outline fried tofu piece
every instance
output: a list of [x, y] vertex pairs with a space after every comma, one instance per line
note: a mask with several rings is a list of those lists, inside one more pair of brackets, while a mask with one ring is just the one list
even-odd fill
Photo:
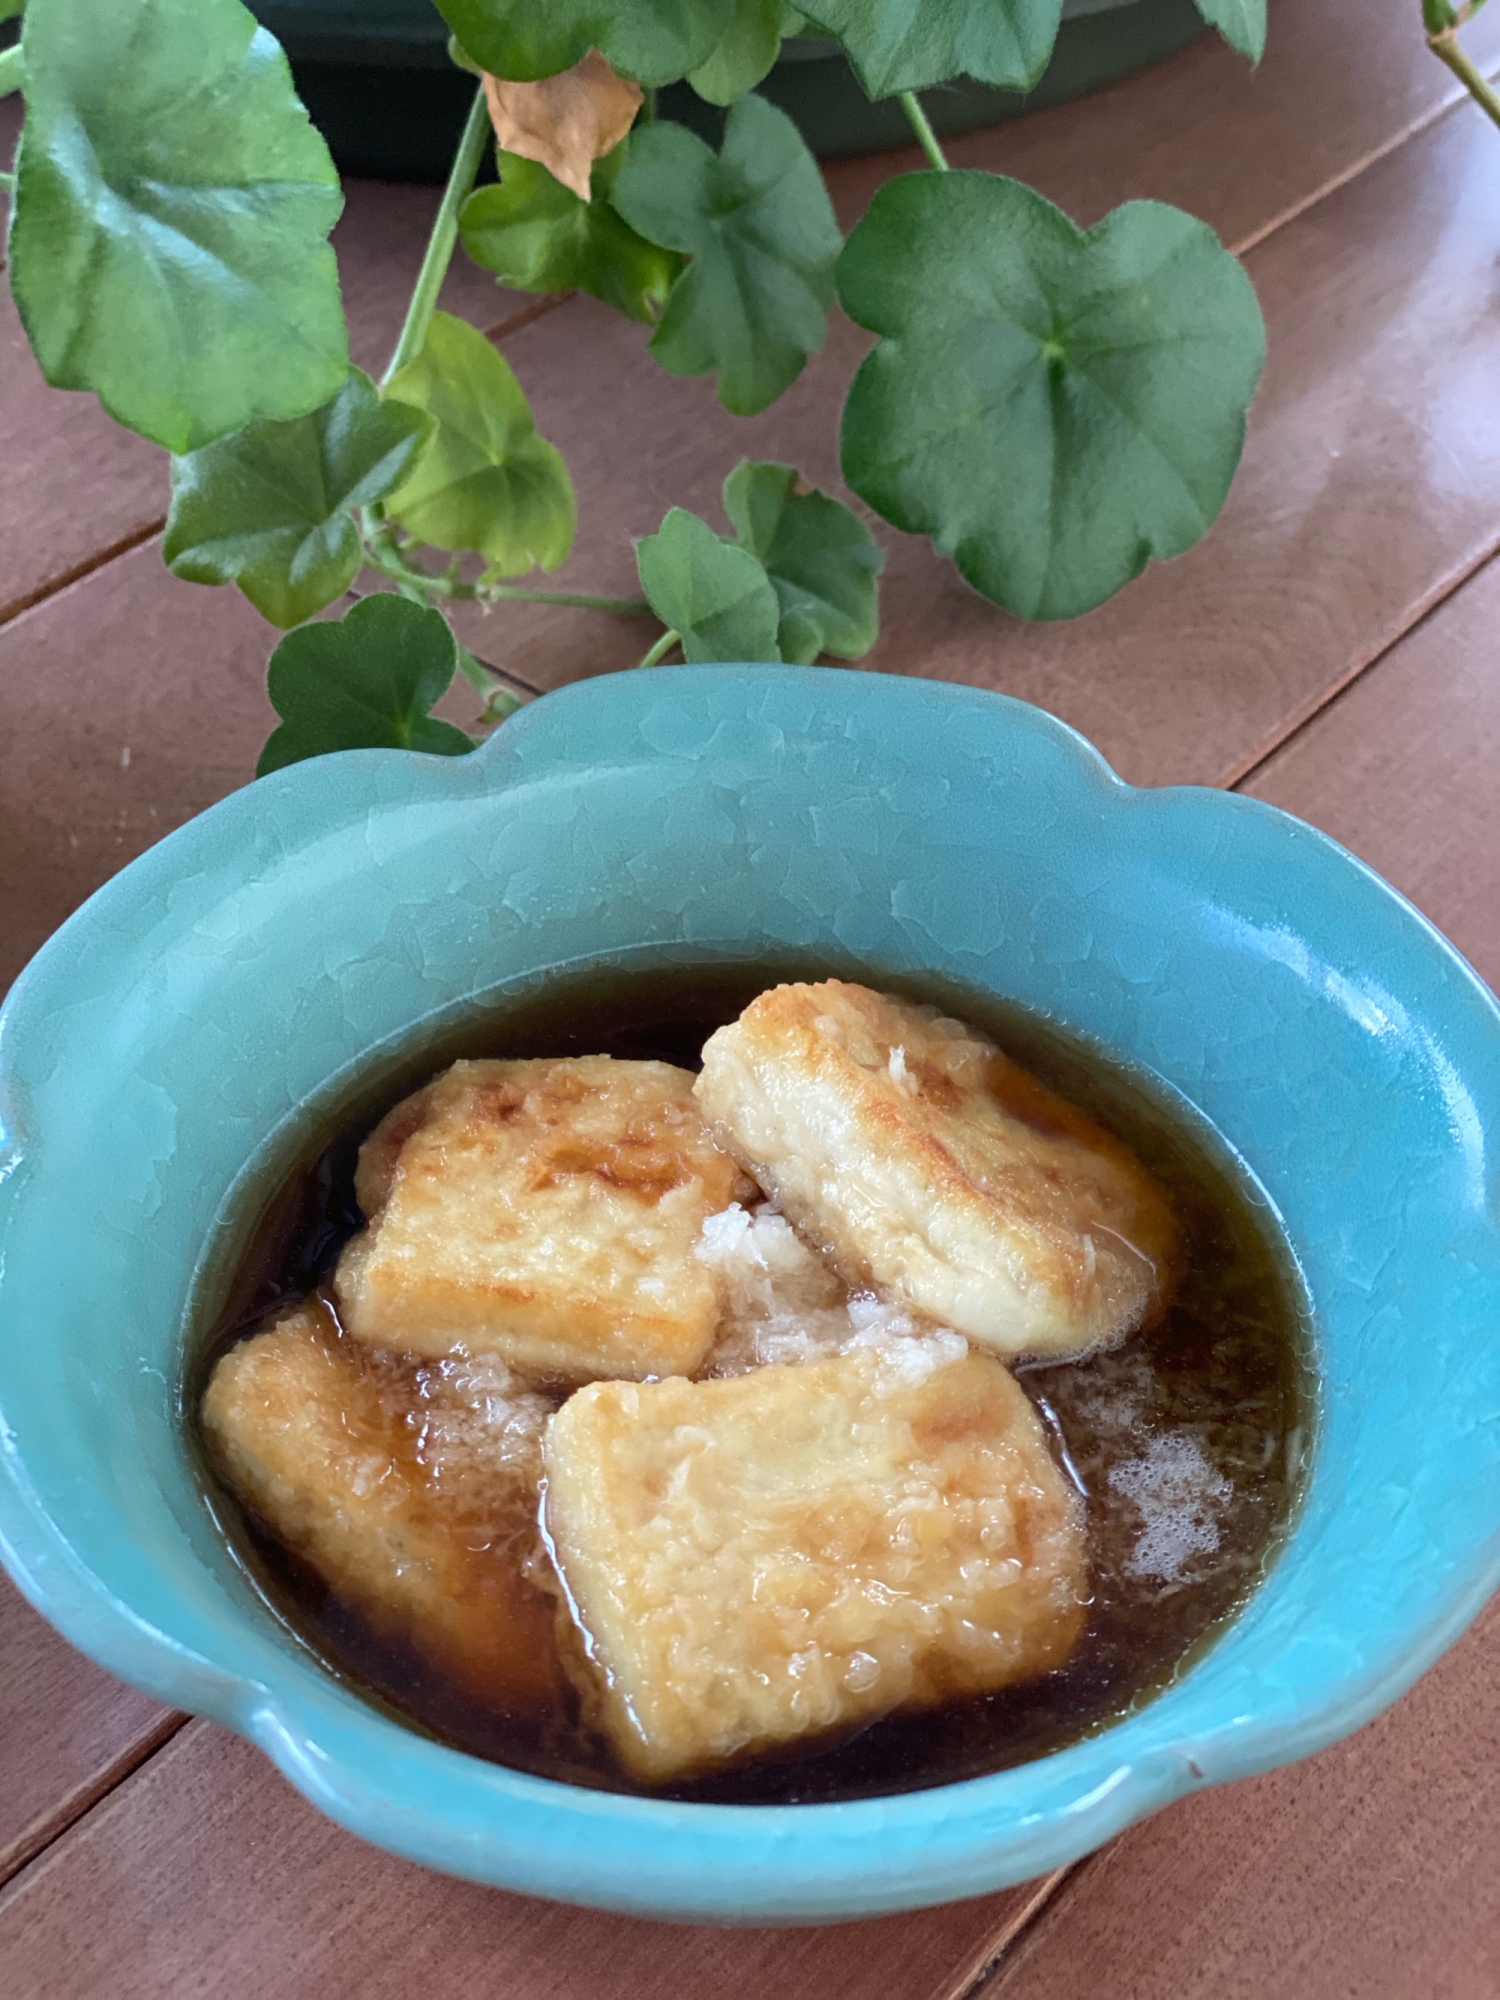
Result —
[[1052, 1461], [1040, 1422], [1017, 1382], [999, 1363], [948, 1334], [937, 1343], [910, 1340], [795, 1366], [769, 1366], [726, 1380], [595, 1384], [576, 1393], [551, 1421], [545, 1438], [546, 1528], [597, 1677], [595, 1715], [631, 1775], [650, 1784], [698, 1775], [745, 1755], [1028, 1678], [1063, 1663], [1083, 1629], [1086, 1568], [1082, 1506]]
[[522, 1717], [548, 1714], [565, 1689], [554, 1640], [556, 1600], [528, 1578], [540, 1550], [538, 1499], [541, 1435], [552, 1405], [523, 1387], [492, 1357], [452, 1359], [425, 1367], [344, 1338], [324, 1305], [310, 1299], [220, 1358], [201, 1405], [204, 1431], [216, 1467], [243, 1504], [382, 1635], [412, 1644], [473, 1699]]
[[340, 1314], [350, 1333], [377, 1346], [433, 1355], [456, 1347], [495, 1353], [529, 1374], [575, 1381], [693, 1371], [714, 1337], [719, 1289], [713, 1269], [691, 1254], [703, 1222], [749, 1188], [735, 1160], [714, 1141], [692, 1098], [692, 1075], [668, 1064], [595, 1058], [460, 1062], [387, 1116], [363, 1147], [355, 1189], [370, 1226], [345, 1249], [335, 1277]]
[[1122, 1338], [1158, 1310], [1169, 1281], [1176, 1228], [1164, 1193], [1124, 1145], [1009, 1059], [985, 1037], [927, 1007], [833, 980], [770, 989], [706, 1043], [696, 1095], [716, 1133], [796, 1226], [833, 1259], [850, 1283], [868, 1285], [1005, 1356], [1074, 1357]]

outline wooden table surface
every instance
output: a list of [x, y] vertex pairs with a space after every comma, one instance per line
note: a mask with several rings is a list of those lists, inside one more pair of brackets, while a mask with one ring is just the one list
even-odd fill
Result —
[[[1500, 978], [1500, 138], [1421, 45], [1417, 0], [1273, 0], [1270, 53], [1256, 76], [1211, 38], [1096, 98], [953, 143], [954, 160], [1018, 173], [1087, 222], [1125, 196], [1161, 196], [1203, 215], [1246, 259], [1266, 310], [1271, 353], [1241, 472], [1218, 529], [1196, 550], [1072, 625], [1026, 627], [983, 603], [921, 542], [891, 536], [877, 668], [984, 684], [1039, 702], [1081, 728], [1133, 782], [1236, 785], [1317, 823], [1373, 864], [1434, 919], [1493, 984]], [[1500, 1997], [1500, 1605], [1383, 1719], [1303, 1765], [1182, 1801], [1075, 1868], [978, 1902], [859, 1925], [782, 1931], [682, 1929], [580, 1912], [453, 1883], [382, 1855], [318, 1818], [256, 1752], [217, 1727], [169, 1713], [76, 1656], [0, 1581], [0, 1994], [18, 2000], [750, 2000], [1490, 2000]], [[6, 296], [0, 357], [0, 989], [83, 897], [154, 840], [248, 778], [271, 718], [263, 688], [270, 633], [240, 596], [176, 582], [160, 563], [164, 457], [104, 418], [92, 400], [42, 386]], [[836, 409], [863, 336], [835, 313], [826, 352], [771, 411], [745, 422], [654, 366], [639, 329], [584, 298], [530, 301], [456, 267], [448, 300], [500, 340], [579, 483], [582, 530], [570, 569], [592, 589], [632, 588], [631, 542], [676, 502], [715, 515], [721, 478], [740, 455], [791, 458], [822, 483], [836, 482]], [[436, 198], [432, 190], [355, 183], [337, 239], [357, 357], [378, 363], [391, 342]], [[528, 694], [635, 659], [641, 628], [559, 609], [474, 621], [473, 647]], [[846, 225], [907, 154], [836, 164], [829, 179]], [[1500, 5], [1465, 35], [1487, 70], [1500, 68]]]

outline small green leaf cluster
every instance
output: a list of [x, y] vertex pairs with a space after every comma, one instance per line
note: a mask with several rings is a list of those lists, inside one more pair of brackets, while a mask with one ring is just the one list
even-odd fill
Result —
[[510, 288], [542, 293], [581, 290], [636, 320], [654, 326], [684, 262], [674, 249], [650, 242], [634, 231], [612, 203], [613, 189], [629, 145], [627, 140], [593, 166], [591, 199], [587, 204], [540, 165], [504, 152], [496, 154], [500, 180], [470, 194], [460, 214], [460, 240], [471, 259]]
[[398, 597], [381, 595], [359, 601], [341, 621], [309, 624], [288, 636], [273, 654], [268, 675], [269, 694], [281, 721], [261, 753], [256, 772], [260, 777], [296, 762], [337, 750], [360, 748], [413, 750], [441, 755], [464, 755], [475, 746], [469, 734], [429, 713], [447, 691], [458, 668], [458, 648], [449, 623], [436, 611]]
[[[645, 597], [689, 662], [727, 661], [812, 663], [823, 653], [855, 660], [871, 649], [878, 632], [878, 580], [884, 557], [869, 530], [846, 505], [805, 485], [793, 467], [779, 463], [742, 461], [725, 482], [723, 506], [737, 532], [735, 541], [720, 537], [699, 517], [679, 507], [669, 511], [660, 530], [637, 545], [638, 569]], [[669, 647], [660, 641], [652, 654], [661, 658]]]
[[[49, 382], [95, 393], [113, 416], [173, 454], [164, 558], [180, 578], [238, 588], [284, 637], [269, 664], [278, 727], [261, 770], [347, 746], [462, 753], [475, 739], [431, 712], [460, 675], [482, 699], [478, 727], [502, 721], [519, 697], [457, 642], [446, 614], [456, 606], [558, 601], [662, 622], [646, 663], [678, 646], [689, 661], [861, 659], [876, 641], [881, 550], [864, 518], [784, 465], [742, 461], [724, 484], [729, 537], [679, 507], [638, 544], [640, 601], [514, 582], [567, 561], [578, 524], [574, 485], [508, 362], [484, 333], [435, 307], [455, 247], [508, 286], [548, 294], [579, 289], [641, 324], [657, 362], [673, 375], [712, 374], [725, 409], [748, 416], [774, 403], [822, 350], [834, 302], [877, 338], [850, 385], [839, 436], [843, 480], [875, 516], [930, 540], [982, 594], [1023, 618], [1073, 617], [1198, 540], [1216, 519], [1237, 463], [1265, 346], [1260, 313], [1246, 275], [1204, 224], [1159, 203], [1129, 202], [1085, 232], [1034, 191], [996, 174], [949, 171], [914, 94], [962, 74], [1027, 91], [1050, 60], [1063, 0], [461, 0], [439, 0], [460, 65], [520, 86], [558, 75], [596, 50], [646, 94], [633, 130], [593, 165], [586, 201], [535, 161], [500, 151], [494, 185], [473, 187], [491, 129], [478, 90], [395, 351], [379, 383], [351, 364], [330, 232], [342, 205], [337, 175], [276, 44], [238, 0], [28, 0], [20, 51], [1, 83], [26, 94], [10, 231], [9, 275], [26, 332]], [[870, 94], [901, 95], [934, 169], [889, 179], [845, 241], [816, 161], [792, 121], [755, 92], [789, 33], [835, 36]], [[726, 114], [718, 147], [653, 114], [654, 87], [683, 79]], [[1197, 0], [1205, 19], [1255, 61], [1265, 45], [1265, 0]]]
[[842, 239], [818, 165], [790, 119], [767, 101], [749, 93], [729, 107], [721, 149], [716, 152], [686, 127], [659, 120], [640, 125], [594, 171], [587, 204], [534, 164], [501, 156], [501, 183], [472, 193], [460, 214], [461, 241], [473, 260], [516, 288], [542, 291], [576, 287], [654, 326], [650, 350], [675, 375], [717, 372], [720, 400], [736, 415], [758, 414], [788, 388], [823, 343]]
[[235, 582], [265, 619], [284, 630], [307, 620], [347, 590], [365, 561], [354, 519], [356, 509], [373, 505], [397, 483], [429, 441], [433, 419], [405, 402], [384, 402], [367, 375], [353, 367], [328, 403], [300, 418], [260, 421], [172, 462], [172, 501], [162, 553], [177, 576], [206, 585]]

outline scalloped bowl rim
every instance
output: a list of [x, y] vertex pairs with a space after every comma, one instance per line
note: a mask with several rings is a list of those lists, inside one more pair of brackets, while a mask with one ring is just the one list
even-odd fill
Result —
[[[339, 1823], [394, 1852], [461, 1877], [629, 1913], [694, 1921], [810, 1922], [903, 1909], [987, 1892], [1069, 1862], [1189, 1790], [1265, 1770], [1323, 1747], [1369, 1720], [1407, 1688], [1462, 1632], [1500, 1582], [1500, 1513], [1463, 1553], [1426, 1628], [1414, 1637], [1383, 1633], [1369, 1656], [1325, 1677], [1315, 1696], [1267, 1719], [1239, 1713], [1204, 1733], [1163, 1726], [1205, 1662], [1143, 1708], [1076, 1745], [1007, 1771], [916, 1792], [838, 1804], [740, 1807], [689, 1804], [575, 1788], [476, 1760], [400, 1727], [333, 1681], [279, 1631], [249, 1649], [265, 1672], [200, 1653], [135, 1611], [80, 1557], [28, 1473], [26, 1443], [7, 1420], [0, 1350], [0, 1557], [29, 1601], [86, 1655], [161, 1699], [217, 1719], [258, 1745], [296, 1788]], [[27, 1037], [72, 975], [81, 945], [108, 954], [111, 923], [164, 898], [210, 848], [252, 828], [267, 785], [284, 798], [330, 796], [337, 784], [399, 773], [424, 800], [486, 772], [485, 790], [502, 789], [521, 744], [579, 726], [612, 744], [610, 714], [717, 686], [730, 709], [744, 690], [790, 689], [824, 712], [866, 699], [899, 713], [904, 703], [983, 718], [1018, 745], [1042, 746], [1058, 763], [1058, 785], [1105, 807], [1195, 801], [1194, 810], [1295, 830], [1303, 860], [1374, 892], [1402, 949], [1440, 961], [1456, 1008], [1475, 1010], [1500, 1050], [1500, 1008], [1476, 973], [1407, 900], [1329, 838], [1263, 803], [1193, 786], [1138, 790], [1119, 778], [1092, 744], [1052, 716], [1012, 698], [947, 684], [837, 670], [723, 666], [588, 680], [531, 704], [470, 758], [414, 760], [402, 752], [356, 751], [294, 767], [231, 795], [136, 859], [65, 923], [21, 975], [0, 1009], [0, 1305], [4, 1305], [4, 1224], [25, 1193], [14, 1079]], [[1230, 1624], [1234, 1633], [1251, 1621], [1269, 1582]], [[385, 1770], [368, 1776], [363, 1761], [372, 1751]]]

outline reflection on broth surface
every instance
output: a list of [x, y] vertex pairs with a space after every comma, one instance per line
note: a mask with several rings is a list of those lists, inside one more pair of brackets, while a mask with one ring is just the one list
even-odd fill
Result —
[[[707, 1775], [641, 1786], [597, 1728], [597, 1705], [579, 1696], [581, 1648], [538, 1525], [535, 1482], [545, 1424], [572, 1385], [515, 1375], [497, 1355], [390, 1355], [351, 1337], [325, 1302], [292, 1314], [294, 1302], [327, 1289], [341, 1249], [362, 1225], [354, 1175], [360, 1144], [390, 1108], [457, 1059], [611, 1056], [698, 1068], [703, 1042], [771, 984], [825, 976], [807, 965], [759, 964], [565, 978], [405, 1051], [316, 1134], [242, 1231], [240, 1255], [194, 1360], [187, 1405], [197, 1412], [215, 1365], [224, 1361], [203, 1411], [205, 1479], [223, 1527], [272, 1605], [319, 1654], [370, 1698], [450, 1743], [505, 1764], [579, 1784], [728, 1803], [823, 1801], [905, 1791], [998, 1770], [1068, 1744], [1160, 1689], [1252, 1590], [1295, 1507], [1312, 1398], [1299, 1287], [1271, 1219], [1197, 1128], [1133, 1076], [1024, 1015], [967, 990], [862, 972], [868, 985], [931, 1003], [974, 1027], [1128, 1147], [1166, 1193], [1178, 1235], [1166, 1307], [1118, 1346], [1080, 1361], [1021, 1362], [1015, 1372], [1063, 1473], [1082, 1497], [1090, 1578], [1081, 1637], [1062, 1663], [993, 1693], [958, 1697], [923, 1712], [859, 1720]], [[697, 1374], [728, 1385], [767, 1363], [823, 1366], [838, 1352], [886, 1353], [923, 1332], [896, 1305], [844, 1287], [774, 1213], [749, 1198], [709, 1224], [705, 1249], [726, 1287], [718, 1337]], [[341, 1505], [283, 1546], [266, 1524], [300, 1522], [307, 1477], [338, 1483]], [[281, 1312], [276, 1370], [242, 1343]], [[464, 1528], [459, 1548], [434, 1520], [433, 1495]], [[1025, 1082], [1011, 1091], [1042, 1122]]]

